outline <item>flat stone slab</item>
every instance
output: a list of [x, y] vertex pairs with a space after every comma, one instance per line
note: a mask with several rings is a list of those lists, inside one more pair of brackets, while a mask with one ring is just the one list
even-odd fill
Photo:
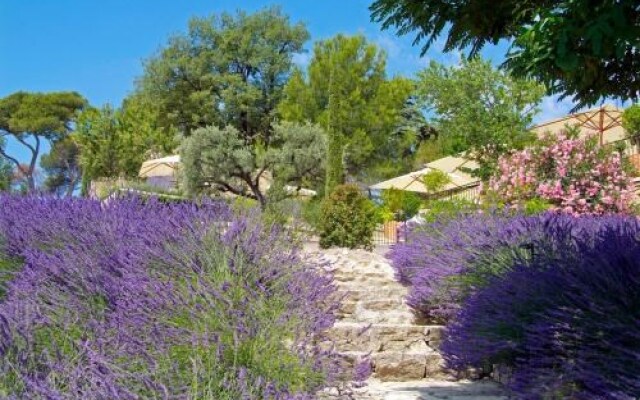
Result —
[[356, 400], [476, 400], [506, 400], [508, 397], [500, 385], [494, 382], [485, 380], [479, 381], [466, 381], [466, 380], [454, 382], [446, 381], [424, 380], [405, 382], [381, 382], [375, 379], [369, 379], [367, 387], [358, 390], [355, 397]]

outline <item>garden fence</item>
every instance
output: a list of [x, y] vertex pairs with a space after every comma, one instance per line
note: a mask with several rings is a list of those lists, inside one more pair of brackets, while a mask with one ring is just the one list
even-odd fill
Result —
[[374, 245], [391, 245], [403, 242], [406, 236], [406, 224], [395, 221], [390, 221], [383, 224], [378, 225], [373, 234], [372, 241]]

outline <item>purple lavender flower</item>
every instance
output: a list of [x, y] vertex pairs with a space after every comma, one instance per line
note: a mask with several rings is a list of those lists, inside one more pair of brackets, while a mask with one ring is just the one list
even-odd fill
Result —
[[253, 215], [235, 215], [225, 204], [212, 202], [169, 204], [129, 198], [105, 204], [90, 200], [0, 196], [0, 256], [21, 261], [21, 268], [7, 279], [5, 296], [0, 305], [0, 397], [75, 399], [203, 398], [228, 399], [305, 399], [327, 386], [337, 384], [337, 377], [345, 375], [335, 370], [337, 355], [323, 349], [324, 333], [333, 323], [336, 298], [331, 278], [300, 256], [286, 232], [279, 228], [262, 226]]
[[550, 218], [542, 226], [546, 241], [554, 251], [541, 253], [524, 263], [516, 262], [502, 275], [493, 277], [487, 284], [476, 290], [462, 302], [460, 310], [448, 327], [448, 334], [442, 348], [449, 366], [459, 369], [497, 365], [513, 371], [508, 383], [516, 398], [531, 399], [557, 398], [578, 399], [634, 399], [640, 396], [640, 282], [640, 224], [636, 218], [610, 217]]
[[531, 256], [529, 246], [540, 250], [545, 246], [543, 228], [552, 220], [561, 220], [564, 216], [548, 214], [537, 216], [511, 216], [492, 213], [462, 215], [457, 218], [414, 227], [408, 234], [405, 242], [394, 246], [388, 255], [396, 272], [396, 276], [401, 283], [410, 286], [408, 302], [420, 316], [440, 322], [445, 321], [455, 316], [463, 299], [490, 277], [501, 273], [510, 266], [513, 260], [523, 260]]

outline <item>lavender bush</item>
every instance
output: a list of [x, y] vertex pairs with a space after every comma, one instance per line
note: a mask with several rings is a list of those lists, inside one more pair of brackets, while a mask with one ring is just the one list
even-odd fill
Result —
[[517, 399], [636, 399], [640, 397], [640, 275], [640, 224], [636, 218], [614, 217], [583, 217], [570, 219], [568, 224], [564, 219], [551, 219], [545, 230], [549, 242], [558, 243], [558, 250], [553, 257], [536, 256], [527, 263], [516, 263], [502, 276], [496, 276], [465, 300], [460, 311], [448, 328], [448, 336], [442, 348], [449, 365], [459, 369], [497, 364], [513, 371], [508, 384]]
[[553, 252], [545, 241], [545, 229], [556, 224], [560, 225], [567, 222], [567, 217], [553, 214], [543, 214], [531, 216], [490, 213], [461, 214], [456, 218], [446, 218], [424, 225], [414, 227], [407, 235], [406, 242], [395, 245], [388, 255], [396, 272], [396, 276], [401, 283], [411, 286], [407, 302], [420, 317], [437, 322], [445, 322], [454, 316], [460, 308], [460, 304], [467, 296], [493, 276], [500, 275], [510, 268], [516, 259], [524, 263], [533, 255], [531, 250], [549, 253]]
[[115, 399], [164, 398], [241, 399], [303, 399], [348, 375], [324, 341], [323, 332], [332, 325], [335, 302], [332, 280], [313, 265], [303, 261], [285, 233], [275, 227], [264, 227], [249, 215], [235, 216], [224, 204], [164, 204], [127, 199], [104, 204], [88, 200], [38, 198], [0, 197], [0, 259], [12, 266], [5, 279], [6, 293], [0, 305], [0, 397], [74, 399], [78, 398]]

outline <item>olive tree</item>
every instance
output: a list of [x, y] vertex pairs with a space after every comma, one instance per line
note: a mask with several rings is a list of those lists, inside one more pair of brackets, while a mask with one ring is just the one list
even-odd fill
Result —
[[263, 208], [267, 205], [269, 187], [287, 184], [300, 187], [304, 184], [321, 178], [324, 172], [325, 134], [318, 125], [284, 122], [272, 126], [273, 133], [269, 142], [250, 142], [235, 126], [227, 126], [221, 129], [215, 126], [196, 129], [191, 135], [183, 140], [180, 151], [183, 168], [183, 177], [185, 190], [191, 195], [204, 192], [222, 192], [257, 200]]

